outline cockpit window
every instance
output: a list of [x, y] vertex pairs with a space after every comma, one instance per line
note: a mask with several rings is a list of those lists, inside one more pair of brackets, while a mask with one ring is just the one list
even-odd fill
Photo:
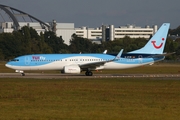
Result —
[[9, 61], [14, 61], [15, 62], [19, 61], [19, 59], [13, 59]]

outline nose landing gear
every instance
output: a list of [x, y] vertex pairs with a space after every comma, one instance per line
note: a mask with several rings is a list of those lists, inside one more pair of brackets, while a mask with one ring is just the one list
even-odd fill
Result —
[[25, 75], [24, 71], [20, 70], [17, 70], [14, 72], [21, 73], [21, 76], [25, 76]]
[[21, 73], [22, 76], [25, 76], [25, 73]]

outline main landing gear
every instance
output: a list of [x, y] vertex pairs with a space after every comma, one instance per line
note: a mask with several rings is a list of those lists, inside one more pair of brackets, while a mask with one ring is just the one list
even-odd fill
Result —
[[87, 76], [92, 76], [94, 74], [90, 71], [86, 71], [85, 74]]

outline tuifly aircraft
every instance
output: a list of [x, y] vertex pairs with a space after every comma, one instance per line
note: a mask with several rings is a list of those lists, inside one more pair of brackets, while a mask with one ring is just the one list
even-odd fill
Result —
[[17, 72], [22, 74], [23, 77], [25, 75], [24, 71], [35, 70], [41, 70], [39, 71], [48, 70], [58, 70], [62, 72], [63, 73], [75, 73], [79, 74], [83, 71], [85, 71], [85, 75], [87, 76], [91, 76], [93, 75], [92, 71], [106, 69], [124, 69], [137, 67], [149, 64], [153, 64], [155, 62], [163, 60], [167, 54], [163, 53], [169, 28], [170, 27], [170, 23], [163, 23], [162, 25], [149, 41], [147, 42], [145, 46], [137, 50], [132, 51], [127, 53], [127, 54], [122, 55], [123, 51], [123, 49], [116, 55], [109, 54], [108, 55], [106, 49], [103, 53], [99, 54], [95, 53], [91, 54], [36, 54], [20, 56], [13, 59], [8, 62], [7, 61], [6, 67], [13, 69]]

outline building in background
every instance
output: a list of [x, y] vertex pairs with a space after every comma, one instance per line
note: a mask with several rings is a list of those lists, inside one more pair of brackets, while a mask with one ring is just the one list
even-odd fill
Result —
[[107, 41], [111, 41], [128, 36], [131, 38], [147, 38], [147, 39], [154, 34], [157, 30], [157, 25], [153, 26], [154, 27], [147, 26], [143, 28], [133, 25], [121, 26], [117, 28], [114, 27], [114, 25], [102, 25], [101, 27], [93, 28], [84, 27], [76, 28], [75, 27], [74, 23], [58, 23], [54, 20], [51, 22], [44, 22], [33, 16], [29, 14], [12, 7], [0, 4], [0, 33], [10, 33], [14, 31], [19, 30], [24, 26], [32, 27], [32, 28], [36, 30], [38, 34], [43, 33], [46, 31], [52, 31], [59, 37], [61, 36], [64, 41], [65, 44], [70, 45], [69, 41], [71, 40], [71, 35], [75, 34], [80, 37], [86, 38], [90, 40], [95, 41], [99, 43]]
[[53, 22], [51, 23], [49, 23], [53, 30], [53, 33], [54, 31], [59, 38], [61, 36], [64, 41], [65, 44], [69, 45], [70, 43], [71, 37], [75, 32], [74, 23], [56, 23], [53, 19]]
[[102, 25], [101, 27], [97, 28], [89, 28], [87, 27], [75, 28], [76, 34], [77, 36], [85, 38], [92, 40], [107, 41], [112, 41], [116, 39], [123, 38], [126, 36], [129, 36], [131, 38], [145, 38], [147, 39], [155, 33], [158, 29], [157, 25], [151, 26], [153, 27], [147, 26], [143, 27], [145, 28], [134, 26], [136, 25], [131, 25], [121, 26], [117, 28], [114, 27], [114, 25]]
[[[134, 25], [121, 26], [117, 28], [114, 27], [114, 25], [109, 25], [107, 26], [103, 25], [100, 27], [94, 28], [90, 28], [86, 27], [76, 28], [74, 27], [74, 23], [56, 23], [54, 20], [53, 22], [45, 23], [48, 25], [52, 28], [52, 30], [58, 37], [62, 36], [62, 40], [63, 38], [65, 44], [69, 45], [69, 41], [71, 40], [71, 36], [74, 34], [75, 34], [79, 37], [86, 38], [90, 40], [95, 41], [99, 43], [102, 41], [104, 42], [107, 41], [112, 41], [121, 38], [125, 38], [123, 37], [128, 36], [131, 38], [144, 38], [148, 39], [151, 36], [156, 32], [158, 28], [157, 25], [153, 26], [154, 27], [147, 26], [143, 28], [142, 27], [138, 27]], [[24, 25], [25, 26], [31, 27], [36, 30], [38, 34], [43, 33], [48, 30], [42, 28], [40, 24], [37, 22], [38, 23], [30, 22], [19, 22], [19, 23], [21, 29]], [[13, 22], [2, 22], [4, 23], [0, 23], [0, 33], [4, 32], [6, 33], [10, 33], [14, 31], [14, 26]]]

